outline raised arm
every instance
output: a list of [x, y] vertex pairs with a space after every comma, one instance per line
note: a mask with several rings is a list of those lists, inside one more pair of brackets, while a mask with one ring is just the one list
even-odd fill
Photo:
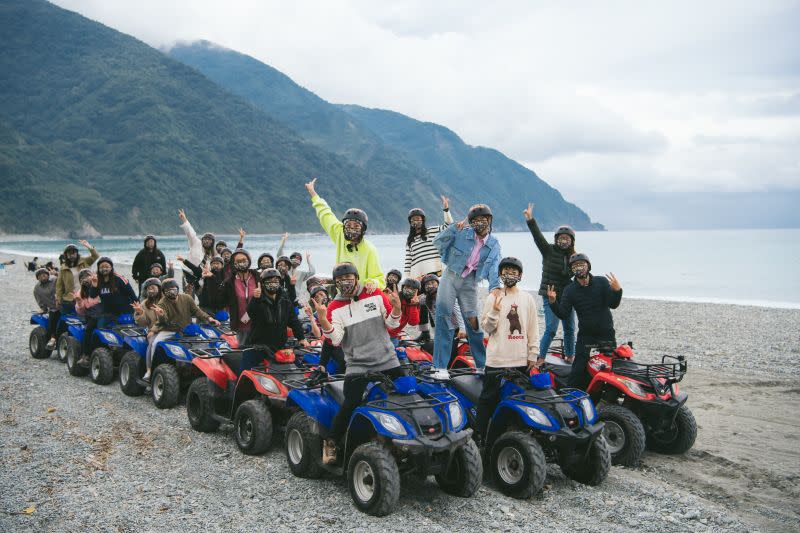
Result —
[[533, 203], [529, 203], [528, 208], [523, 211], [524, 217], [525, 215], [527, 225], [533, 237], [535, 243], [541, 254], [545, 255], [549, 253], [551, 249], [549, 243], [542, 233], [536, 221], [533, 217]]
[[609, 282], [609, 291], [606, 297], [606, 302], [609, 308], [616, 309], [620, 305], [623, 291], [620, 282], [612, 273], [605, 275]]
[[503, 296], [496, 297], [490, 293], [483, 307], [480, 323], [481, 327], [487, 334], [492, 335], [497, 329], [499, 322], [499, 316], [500, 308]]

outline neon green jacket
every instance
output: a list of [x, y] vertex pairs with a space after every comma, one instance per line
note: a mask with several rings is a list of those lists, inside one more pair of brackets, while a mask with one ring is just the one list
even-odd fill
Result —
[[385, 278], [380, 265], [377, 251], [374, 245], [366, 239], [362, 240], [352, 252], [347, 249], [349, 242], [345, 240], [344, 235], [343, 224], [335, 215], [325, 200], [318, 195], [312, 197], [312, 205], [315, 209], [322, 228], [329, 236], [336, 247], [336, 262], [351, 262], [356, 266], [362, 284], [371, 281], [378, 285], [381, 289], [385, 288]]

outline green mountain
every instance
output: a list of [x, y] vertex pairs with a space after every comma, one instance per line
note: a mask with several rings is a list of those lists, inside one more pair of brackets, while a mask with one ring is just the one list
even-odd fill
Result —
[[435, 211], [439, 194], [447, 194], [453, 201], [456, 216], [463, 215], [467, 206], [477, 202], [487, 202], [495, 213], [495, 226], [500, 229], [519, 229], [525, 226], [520, 213], [530, 199], [535, 202], [537, 217], [545, 228], [567, 223], [579, 229], [602, 229], [602, 225], [592, 223], [588, 216], [576, 206], [565, 201], [559, 192], [540, 179], [535, 173], [492, 149], [468, 146], [453, 132], [437, 124], [419, 122], [398, 113], [346, 105], [340, 106], [329, 103], [294, 82], [283, 73], [251, 57], [205, 41], [176, 45], [168, 51], [169, 55], [197, 69], [215, 82], [287, 124], [309, 142], [343, 156], [369, 173], [393, 191], [409, 190], [414, 192], [414, 202], [403, 206], [408, 208], [418, 205]]
[[337, 211], [356, 205], [372, 213], [371, 227], [378, 230], [398, 229], [415, 198], [413, 187], [401, 187], [395, 194], [397, 202], [386, 202], [386, 186], [366, 170], [305, 140], [269, 114], [218, 86], [200, 73], [133, 38], [41, 0], [0, 0], [0, 73], [0, 191], [5, 203], [0, 215], [0, 233], [60, 233], [66, 231], [113, 233], [177, 232], [177, 208], [184, 207], [198, 230], [232, 231], [242, 225], [253, 232], [320, 231], [302, 184], [314, 175], [322, 179], [318, 189]]

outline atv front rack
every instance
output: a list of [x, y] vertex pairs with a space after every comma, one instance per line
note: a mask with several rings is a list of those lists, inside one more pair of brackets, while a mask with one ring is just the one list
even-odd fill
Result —
[[[680, 382], [686, 374], [687, 368], [687, 362], [683, 356], [672, 356], [666, 355], [662, 357], [662, 363], [658, 364], [651, 364], [637, 363], [632, 361], [617, 359], [612, 359], [612, 372], [624, 376], [633, 378], [644, 381], [649, 382], [653, 388], [661, 394], [663, 394], [668, 391], [673, 383]], [[676, 362], [670, 362], [667, 360], [673, 360]]]
[[146, 335], [146, 329], [142, 327], [121, 327], [117, 328], [112, 328], [116, 331], [127, 337], [140, 337]]
[[540, 396], [536, 395], [536, 389], [529, 389], [522, 393], [509, 396], [508, 399], [527, 403], [546, 404], [550, 405], [557, 404], [579, 402], [584, 399], [590, 397], [587, 393], [579, 389], [573, 388], [562, 388], [557, 391], [554, 389], [545, 389], [540, 392], [553, 392], [548, 396]]

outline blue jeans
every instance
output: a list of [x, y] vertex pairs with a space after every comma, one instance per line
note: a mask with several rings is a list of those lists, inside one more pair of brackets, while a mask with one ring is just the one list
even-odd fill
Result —
[[560, 321], [563, 325], [564, 353], [565, 357], [572, 357], [575, 353], [575, 331], [574, 327], [575, 321], [575, 315], [574, 310], [567, 320], [561, 320], [553, 313], [546, 295], [543, 299], [543, 307], [545, 319], [545, 330], [540, 342], [540, 347], [539, 358], [545, 357], [553, 339], [557, 332]]
[[450, 320], [456, 300], [458, 301], [463, 317], [472, 355], [478, 368], [485, 367], [486, 353], [483, 341], [484, 335], [478, 324], [478, 329], [473, 330], [468, 318], [478, 319], [477, 306], [477, 280], [474, 272], [466, 278], [448, 269], [442, 277], [437, 295], [435, 315], [435, 323], [436, 333], [434, 345], [434, 367], [439, 368], [446, 368], [450, 359], [453, 340], [453, 328]]

